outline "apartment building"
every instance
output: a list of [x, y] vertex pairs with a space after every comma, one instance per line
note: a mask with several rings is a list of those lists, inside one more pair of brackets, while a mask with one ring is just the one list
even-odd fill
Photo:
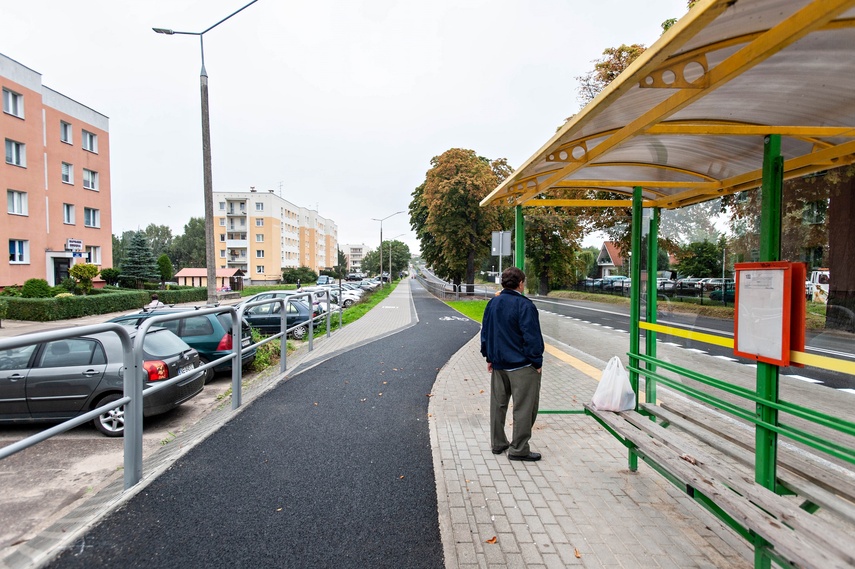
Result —
[[365, 244], [346, 244], [339, 246], [345, 256], [347, 263], [347, 273], [362, 272], [362, 262], [364, 255], [369, 249]]
[[44, 278], [53, 286], [68, 276], [69, 267], [83, 262], [111, 266], [112, 252], [111, 201], [108, 117], [43, 85], [41, 74], [0, 53], [0, 86], [2, 90], [3, 112], [0, 116], [0, 138], [4, 139], [5, 161], [0, 167], [0, 191], [6, 192], [7, 206], [4, 223], [0, 224], [0, 240], [8, 245], [9, 261], [0, 265], [0, 286], [20, 285], [30, 278]]
[[322, 217], [315, 211], [298, 206], [270, 191], [258, 192], [253, 189], [248, 192], [214, 192], [216, 245], [219, 268], [233, 268], [242, 270], [249, 281], [263, 283], [273, 283], [281, 280], [282, 269], [306, 266], [317, 272], [335, 265], [337, 258], [337, 226], [333, 221]]

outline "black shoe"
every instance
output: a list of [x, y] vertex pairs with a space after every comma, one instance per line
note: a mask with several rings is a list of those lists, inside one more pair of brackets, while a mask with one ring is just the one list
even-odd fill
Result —
[[491, 452], [495, 455], [499, 455], [509, 448], [509, 445], [506, 445], [500, 448], [493, 448]]
[[531, 452], [527, 455], [509, 455], [509, 459], [515, 461], [539, 461], [543, 456], [539, 453]]

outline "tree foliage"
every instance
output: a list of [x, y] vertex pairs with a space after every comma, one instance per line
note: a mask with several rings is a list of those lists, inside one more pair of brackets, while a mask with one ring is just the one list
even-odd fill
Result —
[[[388, 272], [392, 278], [408, 268], [411, 257], [409, 247], [403, 242], [397, 240], [383, 241], [383, 263], [382, 261], [383, 272]], [[380, 258], [378, 250], [371, 250], [364, 255], [361, 266], [363, 271], [369, 274], [380, 274]], [[391, 269], [389, 264], [390, 256], [390, 247], [391, 249]]]
[[77, 281], [84, 294], [88, 294], [92, 290], [93, 284], [93, 280], [99, 273], [98, 265], [82, 263], [71, 266], [69, 270], [69, 275]]
[[155, 258], [149, 246], [146, 238], [144, 232], [140, 231], [135, 233], [127, 247], [124, 260], [121, 269], [122, 276], [135, 282], [136, 286], [140, 287], [144, 281], [158, 281], [160, 276]]
[[579, 83], [578, 92], [579, 99], [583, 107], [589, 103], [639, 56], [646, 50], [645, 46], [641, 44], [634, 44], [630, 45], [622, 44], [621, 46], [608, 48], [603, 51], [603, 57], [594, 61], [594, 69], [576, 78]]
[[157, 265], [160, 276], [161, 282], [170, 281], [174, 275], [174, 268], [168, 254], [164, 253], [157, 258]]
[[[573, 278], [578, 271], [575, 261], [578, 242], [581, 237], [581, 229], [577, 224], [574, 217], [562, 208], [548, 207], [530, 207], [524, 209], [525, 221], [526, 257], [536, 278], [528, 278], [529, 290], [536, 290], [538, 294], [546, 295], [551, 288], [560, 287]], [[550, 197], [544, 194], [541, 199]]]
[[294, 284], [299, 281], [302, 285], [315, 284], [319, 275], [307, 266], [302, 266], [298, 268], [287, 268], [283, 270], [283, 283]]
[[699, 277], [713, 277], [722, 275], [722, 250], [724, 243], [723, 237], [718, 244], [708, 241], [694, 242], [679, 248], [675, 255], [677, 259], [677, 266], [681, 275]]
[[479, 202], [512, 171], [504, 159], [494, 161], [478, 156], [471, 150], [453, 148], [433, 158], [424, 183], [415, 189], [409, 209], [411, 225], [419, 238], [423, 259], [430, 264], [438, 275], [459, 284], [464, 281], [470, 284], [474, 283], [475, 270], [483, 258], [489, 255], [491, 231], [500, 229], [499, 211], [496, 206], [480, 207]]
[[158, 258], [163, 254], [168, 254], [172, 248], [173, 240], [172, 230], [167, 225], [157, 225], [152, 223], [147, 226], [144, 231], [150, 247], [155, 257]]
[[105, 268], [100, 271], [100, 275], [103, 280], [109, 285], [114, 285], [118, 283], [119, 277], [121, 273], [120, 269], [110, 268]]
[[205, 240], [205, 222], [203, 217], [192, 217], [184, 227], [184, 233], [173, 240], [172, 257], [174, 263], [179, 270], [183, 268], [192, 267], [198, 268], [207, 267], [206, 259]]

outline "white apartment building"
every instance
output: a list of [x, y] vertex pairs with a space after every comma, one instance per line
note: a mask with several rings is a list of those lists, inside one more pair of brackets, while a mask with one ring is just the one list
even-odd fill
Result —
[[358, 272], [362, 272], [362, 261], [365, 254], [369, 249], [364, 243], [362, 244], [346, 244], [339, 246], [345, 256], [347, 261], [347, 273]]
[[241, 269], [252, 282], [274, 283], [281, 281], [282, 269], [306, 266], [317, 272], [335, 265], [337, 258], [337, 226], [334, 221], [321, 217], [316, 211], [298, 206], [271, 191], [261, 192], [252, 189], [248, 192], [213, 192], [216, 242], [218, 267]]

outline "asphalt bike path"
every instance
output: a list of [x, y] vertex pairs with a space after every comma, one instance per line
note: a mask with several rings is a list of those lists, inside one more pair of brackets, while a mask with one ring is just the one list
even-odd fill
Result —
[[416, 286], [412, 293], [419, 322], [407, 329], [336, 356], [276, 386], [178, 461], [144, 489], [63, 551], [48, 567], [71, 568], [118, 566], [123, 568], [192, 567], [387, 567], [444, 567], [428, 420], [430, 394], [440, 369], [481, 328]]

